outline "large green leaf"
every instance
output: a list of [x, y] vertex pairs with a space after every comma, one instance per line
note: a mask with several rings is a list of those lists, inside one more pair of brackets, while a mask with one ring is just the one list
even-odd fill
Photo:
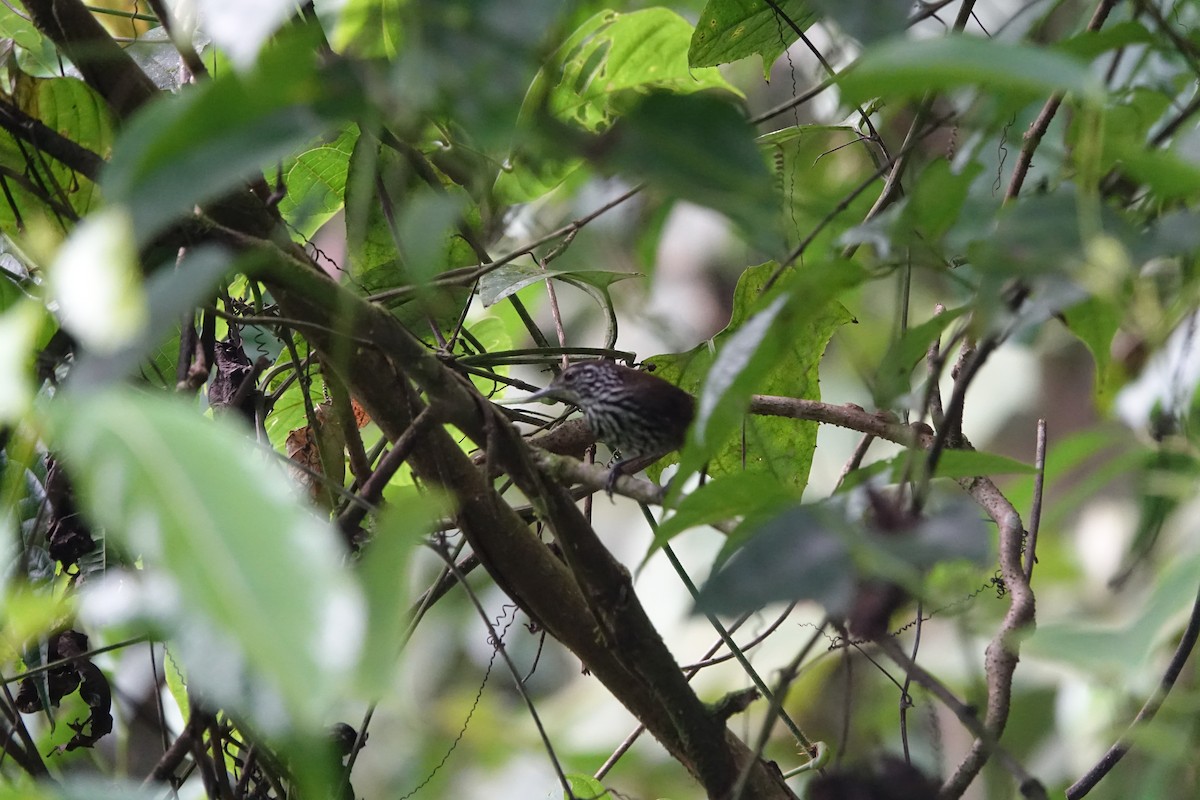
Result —
[[571, 792], [565, 794], [564, 800], [602, 800], [613, 794], [599, 781], [587, 775], [569, 774], [565, 776]]
[[1156, 653], [1167, 637], [1178, 631], [1183, 615], [1195, 600], [1197, 585], [1200, 581], [1200, 557], [1194, 555], [1173, 559], [1160, 575], [1148, 597], [1129, 609], [1129, 615], [1117, 624], [1104, 625], [1075, 621], [1066, 613], [1052, 621], [1041, 621], [1022, 647], [1023, 653], [1031, 657], [1081, 668], [1114, 685], [1124, 685], [1130, 677], [1145, 667], [1148, 659]]
[[[981, 451], [953, 449], [944, 451], [939, 458], [933, 477], [954, 479], [1013, 474], [1032, 474], [1036, 472], [1033, 466], [1005, 456]], [[918, 459], [917, 466], [923, 468], [925, 453], [919, 450], [902, 452], [882, 462], [874, 462], [868, 472], [872, 475], [882, 472], [888, 473], [889, 481], [896, 484], [912, 478], [913, 459]], [[861, 483], [865, 475], [857, 480]]]
[[[560, 121], [570, 123], [590, 133], [605, 130], [643, 94], [657, 89], [682, 94], [721, 89], [735, 96], [741, 94], [713, 68], [695, 68], [688, 63], [687, 50], [693, 27], [673, 11], [657, 7], [626, 13], [603, 11], [586, 20], [550, 59], [532, 83], [521, 111], [522, 125], [536, 125], [539, 113], [548, 112]], [[516, 150], [496, 182], [496, 196], [508, 203], [527, 202], [555, 188], [583, 163], [577, 157], [553, 156], [523, 148]]]
[[859, 61], [840, 75], [838, 81], [847, 102], [860, 103], [874, 97], [899, 95], [921, 97], [929, 92], [974, 85], [984, 87], [990, 92], [1007, 92], [1032, 98], [1055, 92], [1070, 92], [1084, 99], [1097, 99], [1103, 88], [1084, 62], [1070, 56], [1044, 48], [964, 35], [953, 35], [934, 39], [894, 39], [867, 50]]
[[546, 99], [548, 110], [558, 119], [575, 123], [584, 130], [596, 132], [606, 128], [620, 113], [628, 108], [632, 97], [653, 90], [665, 90], [682, 94], [714, 89], [741, 95], [716, 69], [700, 68], [688, 63], [686, 52], [692, 32], [692, 26], [676, 13], [665, 8], [655, 7], [629, 13], [601, 12], [587, 21], [564, 43], [542, 75], [557, 77]]
[[[709, 67], [732, 62], [758, 53], [762, 58], [764, 75], [769, 77], [771, 66], [779, 55], [799, 38], [793, 29], [768, 5], [757, 0], [709, 0], [699, 18], [689, 46], [688, 54], [689, 64], [698, 67]], [[806, 30], [814, 21], [816, 16], [804, 0], [782, 0], [779, 5], [785, 15], [802, 30]]]
[[400, 46], [404, 39], [403, 8], [406, 4], [406, 0], [347, 0], [343, 3], [333, 4], [337, 11], [336, 19], [331, 26], [330, 41], [334, 48], [351, 52], [355, 56], [367, 58], [371, 57], [393, 59], [398, 55]]
[[[859, 279], [854, 266], [839, 262], [821, 269], [815, 264], [782, 279], [774, 291], [760, 298], [763, 288], [778, 266], [773, 262], [746, 269], [735, 291], [733, 316], [728, 327], [711, 340], [686, 353], [658, 356], [648, 360], [662, 377], [699, 396], [698, 417], [681, 457], [681, 475], [693, 474], [705, 464], [711, 476], [748, 472], [767, 473], [784, 485], [799, 491], [806, 485], [816, 440], [816, 423], [773, 417], [744, 417], [744, 412], [752, 392], [819, 400], [818, 366], [835, 328], [851, 319], [845, 309], [833, 300], [839, 291]], [[659, 462], [650, 473], [657, 476], [668, 462]]]
[[1095, 373], [1094, 390], [1097, 403], [1102, 408], [1110, 407], [1115, 398], [1115, 394], [1124, 379], [1122, 366], [1112, 360], [1112, 345], [1123, 318], [1123, 310], [1116, 305], [1112, 299], [1095, 297], [1091, 297], [1067, 309], [1063, 312], [1068, 328], [1088, 349], [1095, 363]]
[[[24, 222], [42, 215], [84, 215], [93, 207], [97, 191], [93, 182], [50, 157], [34, 155], [35, 150], [28, 142], [19, 142], [7, 132], [0, 132], [0, 166], [6, 168], [9, 176], [5, 182], [17, 210], [5, 199], [0, 199], [0, 228], [14, 232], [18, 213]], [[24, 112], [102, 158], [109, 156], [114, 136], [111, 116], [106, 103], [82, 81], [72, 78], [36, 79], [20, 74], [12, 98], [6, 97]], [[67, 212], [53, 211], [42, 199], [38, 187], [49, 193], [57, 209], [66, 206]]]
[[346, 212], [348, 247], [348, 270], [355, 286], [368, 294], [403, 287], [407, 290], [397, 315], [414, 329], [427, 330], [430, 319], [444, 328], [454, 325], [471, 290], [470, 285], [430, 286], [429, 281], [445, 270], [477, 263], [477, 255], [460, 235], [460, 223], [478, 223], [480, 213], [462, 187], [432, 188], [415, 176], [408, 161], [390, 147], [381, 146], [376, 138], [364, 135], [357, 141], [350, 161], [346, 193]]
[[1059, 43], [1057, 49], [1081, 58], [1093, 58], [1111, 50], [1123, 48], [1133, 45], [1146, 45], [1157, 47], [1160, 43], [1144, 24], [1135, 20], [1106, 24], [1101, 30], [1085, 30]]
[[279, 213], [303, 236], [310, 237], [343, 207], [350, 159], [359, 131], [357, 124], [349, 123], [334, 139], [304, 152], [284, 167], [287, 192], [278, 205]]
[[878, 579], [903, 585], [911, 591], [920, 591], [919, 576], [941, 561], [964, 560], [981, 563], [988, 557], [989, 545], [985, 527], [976, 508], [966, 503], [954, 504], [923, 517], [904, 530], [885, 532], [872, 529], [849, 514], [844, 498], [790, 508], [750, 532], [746, 544], [709, 578], [697, 599], [697, 609], [727, 615], [759, 610], [768, 603], [813, 600], [821, 603], [831, 615], [840, 616], [848, 613], [860, 580]]
[[927, 166], [912, 187], [912, 192], [903, 206], [903, 212], [898, 219], [893, 234], [899, 239], [905, 239], [914, 233], [927, 243], [938, 241], [958, 219], [963, 210], [971, 185], [983, 170], [983, 165], [974, 160], [958, 169], [947, 159], [937, 159]]
[[[192, 657], [186, 665], [190, 679], [200, 679], [217, 703], [228, 701], [270, 730], [285, 724], [318, 725], [357, 661], [364, 623], [362, 599], [342, 561], [337, 533], [302, 504], [280, 468], [273, 468], [244, 432], [232, 425], [204, 419], [185, 403], [124, 387], [97, 395], [69, 393], [57, 397], [51, 413], [53, 447], [62, 451], [83, 497], [85, 514], [124, 549], [140, 557], [149, 577], [161, 583], [160, 607], [143, 609], [149, 615], [173, 610], [167, 621]], [[268, 714], [270, 702], [261, 698], [248, 706], [226, 664], [196, 652], [196, 641], [214, 641], [238, 651], [252, 671], [284, 705]]]
[[40, 33], [29, 18], [20, 13], [10, 3], [0, 3], [0, 37], [12, 40], [20, 49], [18, 61], [25, 70], [38, 77], [50, 77], [59, 75], [63, 66], [62, 57], [53, 44]]
[[931, 344], [939, 340], [946, 328], [966, 311], [964, 307], [947, 311], [911, 328], [898, 338], [893, 340], [881, 360], [871, 385], [875, 403], [878, 408], [890, 408], [894, 400], [910, 391], [913, 369], [926, 355]]
[[708, 481], [683, 498], [673, 513], [659, 525], [649, 555], [683, 531], [700, 525], [717, 523], [774, 512], [786, 505], [799, 500], [800, 494], [795, 487], [756, 471], [726, 474]]

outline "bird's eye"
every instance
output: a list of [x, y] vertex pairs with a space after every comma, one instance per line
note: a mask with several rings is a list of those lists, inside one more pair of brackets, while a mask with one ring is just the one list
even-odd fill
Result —
[[576, 378], [576, 373], [569, 370], [565, 371], [561, 375], [561, 380], [565, 383], [573, 383]]

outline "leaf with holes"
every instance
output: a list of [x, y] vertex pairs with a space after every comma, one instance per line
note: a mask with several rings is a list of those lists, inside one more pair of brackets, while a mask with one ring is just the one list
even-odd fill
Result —
[[688, 52], [689, 64], [698, 67], [709, 67], [729, 63], [757, 54], [762, 57], [764, 76], [769, 78], [771, 65], [799, 36], [789, 23], [793, 23], [803, 31], [816, 21], [816, 15], [804, 0], [782, 0], [777, 4], [787, 19], [783, 19], [770, 5], [753, 0], [709, 0], [702, 11], [691, 40]]

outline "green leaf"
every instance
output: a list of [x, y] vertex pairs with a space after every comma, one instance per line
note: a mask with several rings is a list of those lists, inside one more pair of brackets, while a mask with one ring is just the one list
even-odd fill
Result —
[[1083, 31], [1057, 44], [1056, 49], [1075, 57], [1090, 60], [1109, 51], [1139, 44], [1157, 46], [1160, 42], [1142, 23], [1132, 20], [1105, 25], [1101, 30], [1089, 30]]
[[[788, 302], [788, 296], [781, 294], [732, 334], [725, 343], [707, 374], [703, 392], [699, 399], [693, 437], [698, 447], [710, 452], [714, 447], [714, 440], [725, 435], [728, 429], [733, 427], [731, 417], [736, 413], [735, 402], [740, 399], [739, 395], [751, 393], [744, 376], [758, 377], [747, 371], [755, 360], [770, 361], [777, 348], [769, 346], [768, 339], [774, 339], [773, 330]], [[737, 393], [729, 391], [738, 383], [747, 388]]]
[[532, 201], [542, 197], [565, 183], [572, 187], [587, 178], [588, 173], [584, 168], [587, 162], [583, 158], [573, 157], [553, 157], [542, 151], [518, 150], [506, 161], [497, 177], [493, 190], [495, 197], [504, 204], [515, 205]]
[[[342, 562], [338, 533], [313, 515], [280, 470], [266, 466], [262, 452], [235, 426], [203, 419], [185, 403], [124, 388], [95, 395], [59, 395], [51, 411], [53, 446], [65, 454], [88, 517], [143, 561], [146, 571], [170, 588], [159, 600], [179, 616], [172, 633], [194, 643], [219, 631], [219, 641], [237, 649], [255, 674], [280, 697], [284, 707], [269, 715], [261, 705], [238, 708], [270, 731], [287, 724], [319, 726], [358, 657], [363, 627], [362, 599]], [[192, 681], [207, 679], [206, 691], [218, 693], [214, 702], [244, 702], [219, 664], [200, 655], [184, 664]]]
[[197, 204], [208, 203], [262, 171], [263, 165], [288, 154], [322, 132], [323, 122], [309, 107], [296, 106], [262, 112], [262, 102], [236, 86], [234, 78], [212, 83], [175, 101], [155, 103], [131, 122], [115, 149], [112, 163], [105, 174], [104, 187], [109, 198], [129, 205], [144, 240]]
[[1056, 92], [1072, 93], [1083, 99], [1094, 99], [1102, 94], [1102, 86], [1085, 63], [1070, 56], [1048, 49], [964, 35], [954, 35], [933, 39], [897, 39], [869, 48], [858, 62], [838, 77], [845, 103], [862, 103], [874, 97], [915, 96], [965, 86], [980, 86], [991, 92], [1008, 92], [1033, 98]]
[[555, 76], [559, 80], [548, 90], [547, 109], [559, 120], [574, 123], [584, 130], [595, 132], [606, 129], [622, 111], [628, 108], [633, 97], [656, 89], [685, 94], [715, 89], [741, 95], [715, 68], [697, 68], [688, 62], [686, 52], [693, 27], [675, 12], [659, 6], [627, 13], [604, 11], [585, 22], [560, 48], [540, 77]]
[[794, 506], [761, 525], [751, 524], [748, 536], [740, 530], [732, 542], [746, 542], [704, 585], [697, 600], [697, 610], [730, 615], [758, 610], [768, 603], [812, 600], [820, 603], [830, 615], [843, 616], [848, 612], [860, 582], [870, 579], [900, 584], [913, 593], [920, 593], [920, 576], [940, 562], [966, 560], [982, 564], [989, 556], [988, 536], [978, 508], [967, 502], [956, 502], [921, 519], [906, 530], [876, 531], [848, 518], [846, 497], [842, 496], [821, 503]]
[[1037, 471], [1033, 466], [1002, 455], [972, 450], [946, 450], [940, 455], [935, 472], [935, 477], [955, 479], [1006, 474], [1032, 474]]
[[1044, 302], [1050, 302], [1058, 311], [1085, 299], [1084, 283], [1094, 292], [1112, 293], [1112, 284], [1124, 279], [1122, 272], [1127, 270], [1125, 242], [1135, 242], [1144, 235], [1125, 219], [1108, 210], [1102, 210], [1099, 219], [1103, 233], [1084, 239], [1082, 232], [1080, 198], [1070, 185], [1063, 185], [1056, 192], [1028, 197], [1009, 205], [997, 215], [990, 234], [968, 247], [971, 260], [997, 286], [1013, 276], [1038, 284]]
[[962, 213], [971, 185], [984, 168], [981, 163], [973, 161], [957, 171], [948, 159], [937, 159], [924, 169], [919, 180], [915, 182], [898, 223], [894, 232], [897, 237], [906, 236], [909, 232], [907, 228], [919, 228], [920, 234], [927, 241], [937, 241], [949, 230]]
[[711, 95], [679, 95], [655, 93], [641, 101], [600, 143], [602, 162], [636, 180], [645, 180], [663, 192], [719, 211], [735, 222], [753, 245], [769, 253], [782, 250], [782, 197], [758, 147], [752, 127], [741, 112], [731, 104]]
[[331, 45], [340, 52], [347, 52], [362, 58], [396, 59], [404, 40], [403, 11], [405, 0], [347, 0], [340, 6], [330, 37]]
[[347, 178], [346, 212], [350, 270], [356, 284], [367, 293], [406, 286], [412, 287], [422, 303], [433, 303], [438, 309], [435, 318], [447, 313], [455, 319], [468, 290], [455, 287], [442, 293], [426, 286], [431, 279], [447, 269], [475, 264], [478, 259], [459, 234], [459, 223], [473, 213], [473, 203], [462, 187], [434, 188], [417, 181], [404, 157], [372, 136], [362, 136], [355, 145]]
[[485, 307], [490, 306], [528, 286], [548, 278], [555, 278], [574, 283], [578, 282], [605, 290], [614, 283], [619, 281], [642, 276], [638, 273], [583, 269], [557, 269], [543, 270], [535, 265], [509, 263], [484, 275], [479, 282], [480, 299]]
[[189, 719], [191, 707], [187, 689], [187, 677], [170, 647], [165, 647], [163, 657], [163, 679], [170, 695], [175, 702], [179, 713], [185, 722]]
[[1179, 630], [1182, 616], [1195, 600], [1197, 584], [1200, 580], [1200, 557], [1191, 555], [1171, 560], [1155, 584], [1149, 597], [1132, 609], [1134, 615], [1121, 625], [1105, 626], [1075, 622], [1065, 615], [1061, 620], [1039, 622], [1037, 628], [1022, 645], [1022, 653], [1032, 657], [1082, 668], [1100, 680], [1121, 686], [1145, 668], [1148, 660], [1157, 653], [1166, 638]]
[[702, 525], [773, 512], [787, 504], [797, 502], [800, 494], [792, 487], [756, 472], [741, 472], [721, 476], [709, 481], [684, 497], [671, 515], [659, 525], [652, 545], [646, 557], [655, 552], [677, 535], [688, 529]]
[[[67, 204], [79, 216], [86, 214], [95, 204], [97, 194], [94, 182], [53, 159], [34, 157], [28, 144], [16, 140], [6, 131], [0, 134], [0, 167], [10, 171], [6, 184], [13, 201], [0, 201], [0, 227], [9, 231], [17, 230], [16, 217], [11, 206], [15, 205], [25, 222], [40, 215], [51, 217], [55, 214], [42, 198], [44, 192], [32, 191], [33, 187], [57, 187], [49, 194], [54, 201]], [[27, 114], [57, 131], [67, 132], [73, 141], [103, 158], [110, 153], [114, 136], [111, 116], [106, 102], [83, 82], [73, 78], [33, 79], [22, 74], [18, 76], [15, 97], [7, 98]], [[22, 175], [28, 180], [17, 180]]]
[[1140, 147], [1135, 150], [1127, 150], [1119, 156], [1120, 167], [1131, 177], [1143, 182], [1164, 200], [1176, 200], [1200, 196], [1200, 169], [1188, 158], [1174, 153], [1155, 150], [1144, 150]]
[[359, 135], [358, 124], [350, 123], [341, 132], [337, 138], [300, 154], [284, 169], [287, 192], [278, 205], [279, 213], [303, 236], [310, 237], [343, 207], [350, 157]]
[[393, 676], [409, 618], [410, 605], [413, 600], [406, 580], [407, 566], [415, 550], [420, 546], [444, 506], [414, 488], [406, 488], [397, 496], [393, 496], [376, 523], [371, 541], [364, 550], [359, 573], [367, 604], [367, 633], [358, 670], [360, 691], [365, 698], [376, 698], [386, 691]]
[[[753, 0], [709, 0], [702, 11], [689, 45], [688, 61], [694, 67], [709, 67], [732, 62], [757, 54], [762, 57], [764, 76], [769, 77], [771, 65], [798, 37], [794, 31], [769, 5]], [[778, 5], [792, 22], [805, 31], [815, 20], [816, 15], [803, 0], [783, 0]]]
[[474, 252], [458, 245], [463, 244], [458, 230], [459, 225], [471, 203], [470, 199], [460, 187], [453, 187], [447, 191], [428, 190], [413, 193], [402, 205], [396, 225], [396, 235], [401, 247], [400, 256], [410, 280], [419, 286], [427, 283], [447, 268], [461, 266], [475, 262]]
[[1093, 296], [1063, 311], [1068, 329], [1087, 347], [1095, 363], [1096, 373], [1094, 388], [1097, 403], [1103, 408], [1109, 407], [1115, 398], [1115, 393], [1124, 379], [1120, 365], [1112, 360], [1111, 353], [1112, 343], [1123, 319], [1123, 310], [1117, 307], [1113, 300]]
[[1140, 471], [1136, 473], [1133, 487], [1138, 506], [1138, 522], [1122, 569], [1112, 579], [1113, 586], [1119, 586], [1157, 549], [1164, 526], [1184, 502], [1192, 497], [1200, 467], [1200, 463], [1192, 453], [1172, 448], [1173, 440], [1168, 438], [1164, 443], [1144, 455]]
[[903, 583], [907, 575], [911, 575], [907, 588], [916, 593], [920, 592], [919, 576], [942, 562], [965, 561], [978, 565], [989, 563], [991, 545], [983, 513], [976, 505], [964, 499], [959, 499], [922, 517], [910, 528], [904, 531], [872, 532], [865, 536], [856, 555], [860, 568], [870, 576]]
[[[556, 119], [594, 133], [605, 130], [642, 95], [660, 89], [680, 95], [718, 89], [738, 97], [742, 94], [714, 68], [695, 68], [688, 63], [686, 51], [692, 32], [691, 24], [667, 8], [654, 7], [627, 13], [605, 10], [586, 20], [549, 60], [531, 84], [519, 116], [523, 128], [538, 126], [538, 115], [547, 111]], [[554, 189], [585, 162], [576, 156], [548, 155], [545, 147], [516, 149], [494, 185], [497, 197], [507, 203], [528, 202]]]
[[[1091, 428], [1058, 439], [1051, 433], [1051, 445], [1047, 453], [1045, 468], [1045, 485], [1060, 487], [1059, 491], [1049, 495], [1042, 516], [1042, 529], [1047, 530], [1059, 529], [1066, 525], [1090, 499], [1106, 491], [1105, 487], [1115, 482], [1127, 483], [1130, 479], [1130, 464], [1138, 462], [1139, 452], [1131, 446], [1127, 430], [1112, 428]], [[1006, 494], [1016, 509], [1028, 509], [1032, 501], [1033, 480], [1019, 478], [1006, 487]], [[1039, 552], [1043, 546], [1044, 540], [1039, 545]]]
[[698, 612], [730, 615], [759, 610], [769, 603], [813, 600], [819, 603], [831, 614], [844, 615], [852, 602], [856, 575], [852, 554], [845, 533], [846, 523], [824, 506], [808, 505], [789, 509], [757, 529], [743, 548], [709, 578], [702, 587], [696, 602]]
[[565, 775], [570, 790], [570, 794], [565, 794], [564, 800], [601, 800], [611, 796], [609, 791], [598, 781], [590, 776], [573, 774]]
[[890, 408], [896, 398], [909, 392], [913, 367], [924, 358], [931, 344], [939, 339], [946, 328], [966, 311], [966, 306], [938, 314], [927, 321], [908, 330], [900, 337], [892, 341], [882, 359], [871, 384], [874, 401], [878, 408]]
[[57, 76], [62, 68], [62, 57], [53, 44], [40, 33], [30, 19], [17, 12], [11, 4], [0, 3], [0, 38], [10, 39], [27, 54], [21, 61], [23, 67], [30, 68], [40, 77], [50, 77]]
[[[806, 485], [816, 438], [816, 423], [780, 418], [743, 416], [752, 392], [819, 400], [818, 366], [834, 330], [850, 319], [847, 311], [832, 299], [861, 278], [853, 265], [841, 262], [807, 265], [804, 270], [786, 271], [774, 291], [760, 298], [761, 290], [778, 268], [774, 261], [745, 270], [735, 291], [734, 310], [729, 326], [712, 340], [686, 353], [660, 356], [647, 360], [659, 370], [658, 374], [700, 397], [700, 411], [680, 458], [680, 475], [692, 475], [707, 462], [709, 475], [716, 476], [746, 471], [769, 474], [800, 491]], [[660, 461], [651, 474], [666, 465]]]

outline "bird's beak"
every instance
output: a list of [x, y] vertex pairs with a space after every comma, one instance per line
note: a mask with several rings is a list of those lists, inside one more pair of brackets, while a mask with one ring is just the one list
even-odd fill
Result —
[[514, 406], [523, 405], [531, 401], [550, 399], [559, 399], [555, 396], [553, 387], [546, 387], [546, 388], [525, 396], [514, 398], [507, 398], [498, 402], [499, 405], [506, 406]]
[[548, 387], [526, 396], [519, 398], [519, 402], [527, 402], [535, 400], [541, 400], [550, 398], [557, 399], [555, 387], [549, 386]]

